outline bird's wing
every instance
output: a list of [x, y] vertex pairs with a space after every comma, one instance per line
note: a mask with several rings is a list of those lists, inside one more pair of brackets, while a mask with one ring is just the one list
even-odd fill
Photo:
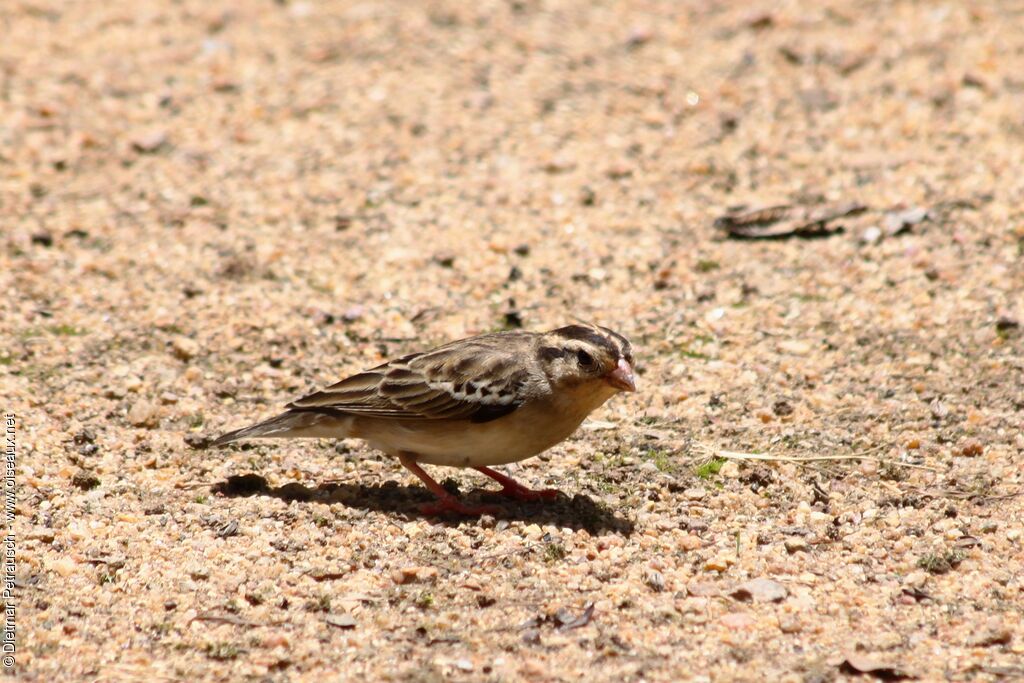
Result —
[[512, 413], [525, 402], [533, 385], [531, 369], [514, 350], [504, 350], [488, 344], [465, 341], [459, 344], [446, 346], [427, 353], [407, 356], [347, 378], [323, 390], [299, 399], [287, 406], [294, 410], [335, 411], [348, 414], [409, 420], [464, 419], [476, 422], [485, 422]]

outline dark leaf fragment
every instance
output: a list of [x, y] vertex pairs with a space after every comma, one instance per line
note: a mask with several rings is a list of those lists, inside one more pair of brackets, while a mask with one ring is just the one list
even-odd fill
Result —
[[836, 223], [838, 219], [859, 214], [868, 209], [865, 205], [854, 202], [837, 204], [827, 204], [810, 206], [792, 205], [779, 205], [749, 209], [742, 209], [731, 211], [715, 220], [714, 224], [716, 228], [725, 232], [731, 237], [743, 239], [752, 239], [800, 237], [818, 237], [828, 235], [842, 230], [842, 225]]

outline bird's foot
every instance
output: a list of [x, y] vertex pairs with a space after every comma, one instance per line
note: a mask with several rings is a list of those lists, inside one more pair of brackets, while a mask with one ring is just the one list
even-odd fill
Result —
[[557, 489], [548, 489], [534, 490], [516, 483], [512, 485], [505, 484], [499, 493], [508, 498], [519, 501], [529, 502], [554, 500], [562, 492]]
[[493, 514], [497, 511], [497, 507], [488, 505], [468, 505], [463, 503], [453, 496], [439, 497], [437, 501], [425, 504], [420, 507], [422, 513], [428, 515], [441, 515], [450, 513], [465, 516], [480, 516], [486, 514]]
[[561, 492], [556, 489], [535, 490], [527, 488], [510, 477], [487, 467], [480, 466], [473, 468], [496, 481], [503, 487], [500, 494], [508, 498], [520, 501], [549, 501], [555, 499]]

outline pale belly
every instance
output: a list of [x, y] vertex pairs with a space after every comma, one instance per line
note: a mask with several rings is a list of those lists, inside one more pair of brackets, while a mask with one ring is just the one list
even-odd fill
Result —
[[602, 396], [600, 402], [570, 402], [566, 405], [549, 404], [522, 408], [506, 417], [484, 423], [475, 424], [464, 421], [407, 421], [360, 419], [355, 435], [373, 447], [392, 454], [400, 452], [414, 453], [418, 462], [434, 465], [465, 467], [502, 465], [532, 457], [565, 439], [575, 430], [589, 413], [607, 398]]

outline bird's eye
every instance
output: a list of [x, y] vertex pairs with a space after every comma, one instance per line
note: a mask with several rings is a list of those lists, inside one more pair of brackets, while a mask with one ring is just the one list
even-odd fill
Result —
[[587, 352], [583, 350], [577, 350], [577, 359], [580, 366], [586, 368], [592, 368], [595, 362], [593, 356]]

